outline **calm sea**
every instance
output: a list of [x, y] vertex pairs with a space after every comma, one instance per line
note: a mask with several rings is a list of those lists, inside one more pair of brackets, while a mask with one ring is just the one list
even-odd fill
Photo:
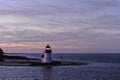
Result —
[[[89, 64], [88, 65], [70, 66], [35, 66], [16, 66], [0, 66], [0, 80], [120, 80], [120, 54], [115, 53], [111, 54], [107, 53], [109, 54], [94, 54], [88, 53], [90, 54], [53, 54], [53, 59], [56, 60], [61, 60], [78, 61], [89, 62]], [[25, 56], [31, 58], [40, 58], [41, 54], [34, 54], [36, 53], [31, 54], [17, 53], [11, 54], [10, 53], [6, 55], [14, 55]]]

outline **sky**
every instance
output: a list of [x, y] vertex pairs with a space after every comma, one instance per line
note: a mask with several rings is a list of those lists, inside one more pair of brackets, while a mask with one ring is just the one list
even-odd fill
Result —
[[119, 53], [120, 51], [120, 0], [0, 0], [0, 48], [1, 48], [7, 53], [40, 53], [44, 52], [44, 47], [45, 49], [46, 44], [50, 44], [52, 48], [54, 53]]

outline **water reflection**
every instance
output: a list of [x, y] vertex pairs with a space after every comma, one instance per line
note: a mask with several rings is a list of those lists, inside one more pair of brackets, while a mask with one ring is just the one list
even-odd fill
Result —
[[52, 80], [52, 66], [44, 66], [40, 69], [42, 69], [42, 79], [45, 80]]

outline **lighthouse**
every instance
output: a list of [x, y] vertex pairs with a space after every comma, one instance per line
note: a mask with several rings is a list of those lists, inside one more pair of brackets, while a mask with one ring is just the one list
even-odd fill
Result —
[[50, 46], [49, 45], [48, 43], [47, 46], [45, 48], [44, 54], [40, 57], [42, 57], [42, 62], [45, 63], [51, 63], [52, 61], [51, 55], [52, 51]]

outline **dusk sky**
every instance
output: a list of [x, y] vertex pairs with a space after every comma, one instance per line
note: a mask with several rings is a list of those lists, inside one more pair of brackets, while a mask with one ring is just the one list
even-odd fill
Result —
[[119, 53], [120, 51], [120, 0], [0, 0], [0, 47], [7, 53], [17, 53], [42, 53], [46, 44], [50, 44], [52, 48], [54, 53], [107, 53]]

